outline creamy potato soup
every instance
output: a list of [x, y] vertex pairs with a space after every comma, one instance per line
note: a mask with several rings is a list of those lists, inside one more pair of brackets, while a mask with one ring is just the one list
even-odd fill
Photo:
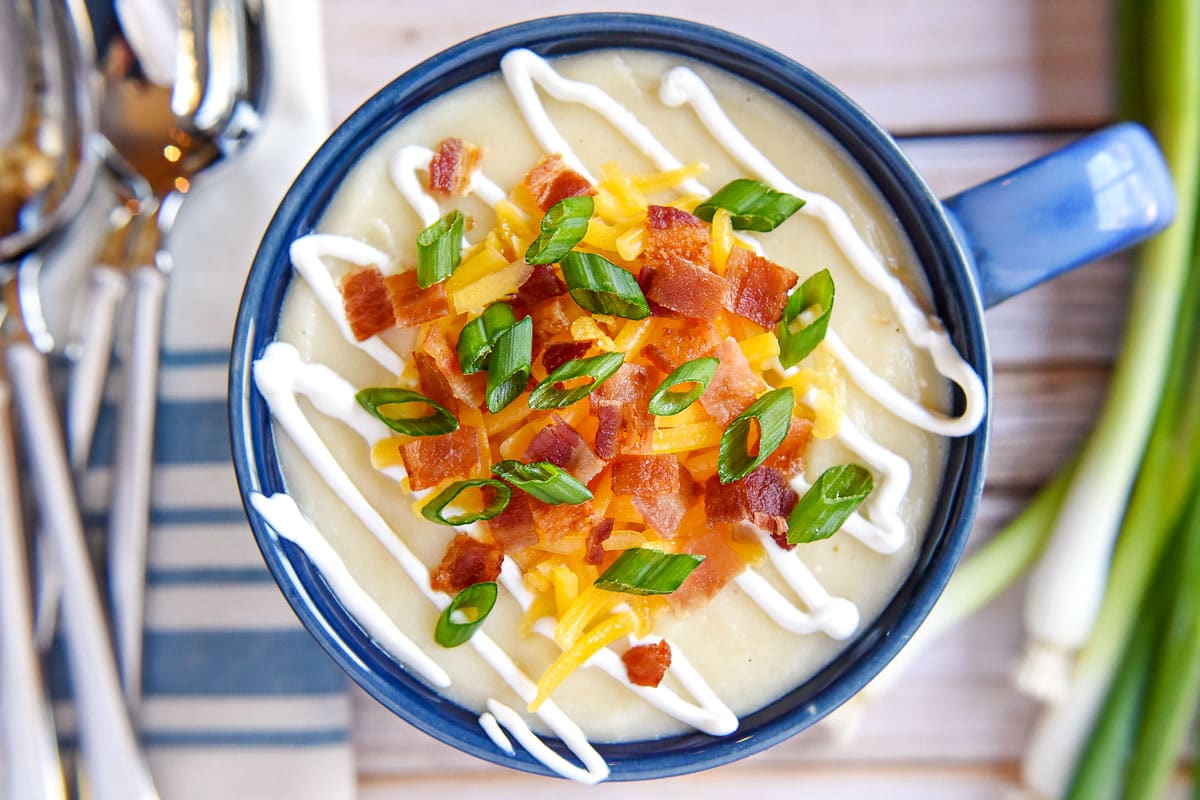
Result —
[[[696, 729], [716, 735], [735, 735], [738, 720], [806, 681], [882, 611], [912, 567], [941, 484], [948, 436], [965, 435], [980, 424], [983, 387], [929, 313], [922, 272], [894, 215], [844, 152], [801, 114], [769, 93], [705, 64], [658, 52], [609, 50], [545, 61], [524, 50], [507, 54], [501, 75], [482, 78], [430, 102], [376, 142], [343, 183], [315, 233], [292, 244], [293, 277], [275, 342], [255, 367], [256, 384], [271, 406], [288, 494], [254, 501], [272, 528], [302, 546], [362, 628], [403, 666], [471, 710], [500, 748], [523, 747], [562, 775], [593, 783], [608, 773], [591, 743], [650, 739]], [[738, 306], [731, 291], [711, 317], [676, 306], [662, 268], [639, 275], [654, 312], [642, 320], [580, 308], [561, 287], [555, 299], [568, 327], [534, 332], [532, 385], [552, 369], [539, 361], [549, 341], [563, 345], [561, 361], [616, 352], [655, 389], [681, 360], [662, 356], [675, 345], [663, 337], [715, 332], [705, 354], [749, 370], [758, 388], [732, 408], [711, 401], [720, 377], [678, 417], [648, 415], [644, 439], [624, 451], [607, 436], [600, 400], [609, 389], [555, 411], [530, 411], [527, 392], [495, 412], [458, 404], [459, 430], [479, 425], [486, 435], [482, 466], [413, 492], [423, 470], [413, 437], [396, 433], [354, 398], [368, 387], [428, 388], [415, 351], [438, 325], [452, 347], [465, 326], [493, 302], [508, 301], [520, 312], [525, 280], [563, 278], [557, 262], [533, 272], [522, 256], [542, 217], [526, 176], [540, 164], [585, 181], [595, 209], [579, 251], [604, 253], [635, 272], [656, 246], [655, 220], [697, 231], [706, 244], [704, 269], [732, 284], [755, 253], [804, 280], [826, 269], [836, 290], [828, 330], [817, 348], [791, 367], [781, 365], [775, 324], [791, 274], [768, 308]], [[503, 458], [524, 462], [540, 433], [569, 425], [573, 452], [591, 465], [577, 482], [592, 498], [581, 530], [539, 531], [525, 547], [505, 547], [495, 605], [464, 646], [438, 645], [434, 630], [458, 586], [435, 590], [457, 536], [495, 546], [492, 520], [453, 526], [429, 522], [418, 510], [454, 479], [493, 477], [487, 468]], [[723, 553], [738, 556], [722, 576], [711, 553], [682, 584], [679, 598], [589, 588], [624, 549], [686, 552], [722, 493], [717, 441], [754, 397], [786, 387], [791, 465], [774, 467], [777, 506], [763, 511], [740, 495], [745, 519], [722, 516]], [[359, 340], [347, 323], [348, 276], [376, 267], [386, 279], [415, 270], [418, 234], [456, 208], [464, 215], [461, 271], [476, 270], [484, 278], [445, 281], [446, 314], [418, 325], [395, 324]], [[870, 479], [871, 491], [836, 534], [791, 546], [789, 511], [827, 468], [854, 464]], [[689, 212], [734, 179], [748, 179], [806, 202], [772, 231], [732, 230], [727, 213], [700, 223]], [[430, 191], [431, 160], [448, 137], [464, 142], [454, 191]], [[641, 496], [621, 470], [634, 463], [655, 468], [641, 477], [657, 481], [668, 463], [679, 500]], [[636, 678], [626, 653], [638, 644], [669, 653], [669, 666], [649, 657], [650, 679]], [[522, 496], [519, 502], [571, 526], [579, 521], [551, 503]], [[540, 746], [536, 736], [562, 738], [579, 760], [575, 764]], [[753, 299], [763, 281], [742, 278], [740, 297]], [[962, 416], [947, 416], [955, 391], [967, 399]], [[796, 326], [813, 323], [819, 304], [800, 313]], [[700, 591], [687, 582], [702, 575], [718, 584]], [[584, 641], [591, 635], [604, 644], [592, 655]], [[489, 248], [500, 255], [490, 267], [480, 260]]]

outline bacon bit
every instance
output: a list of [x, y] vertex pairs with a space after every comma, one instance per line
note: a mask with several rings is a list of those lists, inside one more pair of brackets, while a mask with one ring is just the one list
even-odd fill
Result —
[[548, 344], [541, 356], [542, 364], [547, 373], [550, 373], [567, 362], [584, 356], [591, 348], [594, 343], [594, 340], [573, 340], [571, 341]]
[[711, 272], [710, 225], [691, 213], [672, 207], [651, 205], [647, 208], [646, 231], [646, 246], [643, 254], [644, 262], [651, 270], [672, 264], [683, 263]]
[[415, 351], [413, 357], [418, 377], [418, 384], [421, 393], [432, 401], [453, 412], [457, 404], [457, 400], [448, 381], [438, 368], [436, 361], [425, 352]]
[[691, 574], [677, 590], [666, 597], [676, 611], [689, 611], [704, 604], [744, 569], [745, 565], [735, 552], [720, 528], [711, 529], [694, 537], [687, 542], [683, 551], [705, 556], [704, 560]]
[[500, 573], [504, 553], [497, 545], [481, 542], [465, 534], [458, 534], [451, 542], [446, 553], [437, 567], [431, 574], [430, 585], [434, 590], [454, 594], [476, 583], [495, 581]]
[[730, 285], [730, 291], [725, 304], [729, 310], [770, 330], [781, 319], [788, 297], [788, 293], [798, 280], [798, 276], [793, 272], [744, 248], [735, 247], [728, 260], [726, 275]]
[[528, 495], [515, 489], [508, 505], [502, 513], [487, 521], [488, 530], [494, 540], [506, 553], [513, 554], [539, 542], [535, 528]]
[[547, 504], [530, 496], [529, 503], [535, 527], [541, 540], [549, 542], [557, 541], [567, 536], [578, 535], [590, 530], [601, 517], [591, 501], [577, 505], [559, 504]]
[[677, 493], [680, 488], [680, 461], [674, 453], [665, 455], [630, 455], [618, 457], [612, 464], [612, 487], [614, 494], [624, 494], [639, 497], [648, 497], [664, 493]]
[[[439, 326], [431, 325], [426, 328], [424, 337], [415, 352], [428, 358], [432, 367], [442, 376], [448, 388], [455, 398], [473, 407], [482, 405], [486, 384], [486, 375], [482, 373], [466, 375], [462, 372], [456, 350], [446, 331]], [[421, 370], [421, 363], [418, 358], [417, 365]]]
[[685, 515], [695, 501], [695, 487], [689, 474], [680, 465], [676, 470], [679, 477], [679, 488], [671, 493], [646, 496], [634, 496], [632, 502], [647, 524], [663, 537], [672, 538], [679, 529]]
[[622, 656], [630, 682], [638, 686], [656, 687], [660, 684], [666, 671], [671, 666], [672, 654], [670, 646], [664, 639], [654, 644], [637, 645], [628, 649]]
[[727, 337], [713, 353], [719, 360], [719, 366], [705, 391], [698, 400], [710, 416], [721, 426], [725, 426], [755, 400], [760, 393], [769, 389], [766, 383], [753, 371], [735, 339]]
[[774, 468], [782, 473], [787, 477], [794, 477], [803, 467], [805, 454], [812, 439], [813, 424], [810, 420], [793, 417], [784, 440], [776, 450], [764, 461], [762, 466]]
[[606, 518], [599, 521], [588, 534], [583, 561], [588, 564], [599, 566], [603, 561], [605, 553], [603, 543], [611, 536], [615, 523], [613, 519]]
[[540, 461], [547, 461], [567, 471], [582, 483], [586, 484], [604, 469], [605, 462], [597, 457], [587, 443], [571, 425], [555, 414], [550, 424], [535, 435], [524, 454], [523, 460], [528, 463]]
[[535, 358], [554, 338], [563, 334], [570, 330], [571, 317], [569, 313], [574, 304], [567, 294], [546, 300], [534, 307], [530, 315], [533, 321], [532, 348]]
[[481, 162], [482, 152], [480, 148], [455, 137], [450, 137], [441, 141], [429, 164], [429, 189], [432, 193], [444, 197], [465, 195], [471, 179], [471, 175]]
[[456, 431], [436, 436], [421, 437], [399, 447], [400, 454], [408, 474], [412, 491], [418, 491], [435, 486], [449, 478], [466, 478], [481, 471], [483, 466], [478, 428], [462, 427]]
[[415, 269], [385, 277], [384, 282], [391, 297], [393, 312], [396, 324], [401, 328], [411, 327], [446, 316], [449, 312], [444, 286], [440, 282], [422, 290], [417, 283], [417, 274]]
[[647, 359], [662, 371], [668, 373], [672, 371], [683, 363], [705, 355], [717, 347], [721, 340], [716, 328], [711, 322], [704, 320], [673, 318], [661, 318], [655, 342], [643, 348], [642, 353]]
[[648, 265], [641, 270], [639, 281], [648, 300], [656, 305], [692, 318], [712, 320], [722, 308], [728, 293], [728, 282], [705, 267], [699, 267], [681, 260], [670, 260], [653, 269]]
[[[502, 513], [485, 522], [489, 532], [496, 543], [508, 554], [513, 554], [539, 542], [535, 528], [528, 495], [521, 490], [513, 490], [509, 504]], [[484, 502], [489, 504], [493, 498], [486, 495]]]
[[768, 533], [777, 546], [785, 550], [794, 550], [797, 544], [789, 542], [787, 537], [788, 531], [788, 524], [786, 518], [778, 517], [759, 513], [755, 513], [750, 522]]
[[530, 315], [534, 307], [544, 301], [567, 293], [567, 287], [553, 266], [545, 264], [534, 265], [531, 274], [518, 289], [510, 305], [517, 320]]
[[351, 330], [357, 341], [362, 341], [394, 326], [396, 322], [392, 299], [382, 274], [376, 267], [352, 270], [341, 279], [344, 311]]
[[718, 477], [712, 476], [706, 484], [704, 502], [706, 515], [711, 522], [734, 522], [749, 521], [775, 536], [781, 533], [786, 542], [787, 523], [786, 519], [798, 500], [797, 494], [792, 491], [783, 475], [778, 470], [761, 465], [743, 478], [728, 484], [721, 484]]
[[649, 368], [627, 362], [607, 381], [589, 395], [591, 411], [599, 422], [595, 440], [595, 451], [600, 458], [610, 460], [620, 453], [636, 453], [645, 451], [650, 444], [654, 428], [654, 419], [647, 408], [650, 397], [658, 383]]
[[525, 176], [525, 185], [542, 211], [547, 211], [562, 199], [569, 197], [595, 194], [596, 190], [587, 179], [567, 166], [560, 155], [546, 156]]

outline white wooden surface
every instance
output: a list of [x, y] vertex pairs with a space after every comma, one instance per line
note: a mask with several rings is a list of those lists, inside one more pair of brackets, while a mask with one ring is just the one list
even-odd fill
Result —
[[[894, 132], [937, 191], [946, 196], [1036, 156], [1111, 118], [1109, 5], [1101, 0], [854, 0], [758, 0], [752, 3], [667, 0], [655, 3], [612, 3], [452, 0], [430, 3], [390, 0], [325, 0], [326, 50], [335, 119], [344, 116], [387, 80], [444, 47], [493, 27], [553, 12], [639, 10], [686, 17], [748, 36], [798, 59], [841, 87]], [[747, 761], [702, 774], [639, 785], [612, 785], [593, 790], [495, 768], [430, 740], [359, 692], [354, 699], [354, 738], [362, 798], [482, 796], [525, 799], [587, 796], [717, 798], [737, 793], [771, 797], [971, 799], [1001, 797], [1017, 775], [1017, 761], [1036, 708], [1012, 689], [1007, 675], [1020, 649], [1019, 592], [1014, 591], [948, 637], [915, 667], [906, 683], [872, 710], [852, 746], [839, 746], [814, 729]], [[982, 540], [1016, 512], [1034, 489], [1065, 460], [1087, 430], [1102, 398], [1120, 332], [1128, 263], [1120, 257], [1091, 265], [988, 312], [995, 361], [994, 436], [988, 485], [974, 536]]]

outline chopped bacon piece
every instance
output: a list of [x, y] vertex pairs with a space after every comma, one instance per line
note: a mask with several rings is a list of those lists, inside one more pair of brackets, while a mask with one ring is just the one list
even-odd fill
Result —
[[449, 309], [443, 284], [439, 283], [423, 289], [418, 286], [416, 269], [385, 277], [384, 282], [390, 295], [396, 324], [400, 327], [411, 327], [443, 317], [449, 313]]
[[564, 295], [546, 300], [534, 307], [530, 315], [533, 321], [532, 348], [535, 357], [556, 337], [570, 331], [571, 318], [569, 313], [574, 305], [569, 296]]
[[[502, 513], [485, 522], [489, 532], [496, 543], [507, 553], [515, 553], [538, 542], [538, 537], [535, 529], [528, 496], [525, 492], [513, 489], [509, 504]], [[486, 497], [484, 502], [491, 502], [492, 497]]]
[[780, 536], [786, 544], [787, 518], [798, 500], [796, 493], [792, 491], [783, 475], [776, 469], [760, 466], [741, 479], [727, 484], [721, 484], [716, 476], [711, 477], [705, 487], [705, 512], [710, 522], [740, 522], [747, 521], [766, 531], [779, 541]]
[[622, 656], [630, 682], [636, 685], [652, 687], [657, 687], [661, 682], [666, 671], [671, 666], [672, 654], [670, 646], [664, 639], [654, 644], [637, 645], [628, 649]]
[[567, 287], [553, 266], [545, 264], [534, 265], [529, 277], [519, 287], [510, 305], [517, 320], [530, 315], [533, 308], [543, 301], [567, 293]]
[[396, 323], [392, 300], [381, 271], [374, 267], [352, 270], [341, 279], [344, 312], [355, 339], [361, 341], [391, 328]]
[[676, 591], [666, 596], [674, 609], [686, 611], [704, 604], [746, 567], [719, 528], [710, 529], [688, 540], [683, 551], [705, 556], [704, 560], [688, 577]]
[[430, 585], [436, 591], [456, 593], [476, 583], [495, 581], [500, 573], [504, 553], [497, 545], [481, 542], [465, 534], [458, 534], [451, 542], [446, 553], [437, 567], [431, 574]]
[[652, 269], [648, 264], [640, 273], [639, 282], [648, 300], [656, 305], [692, 318], [712, 320], [721, 309], [728, 293], [728, 281], [705, 267], [699, 267], [681, 260], [670, 260]]
[[595, 194], [595, 189], [587, 179], [567, 166], [560, 155], [546, 156], [525, 176], [525, 184], [536, 203], [543, 211], [547, 211], [562, 199], [569, 197]]
[[436, 361], [426, 353], [419, 351], [414, 351], [413, 357], [418, 377], [418, 383], [421, 394], [445, 408], [453, 412], [457, 404], [457, 399], [447, 379], [439, 369]]
[[647, 408], [650, 396], [658, 385], [650, 368], [627, 362], [607, 381], [589, 395], [591, 411], [598, 418], [598, 427], [595, 439], [595, 451], [600, 458], [610, 460], [620, 453], [641, 453], [649, 447], [654, 427], [654, 420]]
[[798, 277], [795, 273], [744, 248], [735, 247], [728, 258], [726, 276], [730, 285], [730, 291], [725, 304], [729, 310], [766, 328], [771, 328], [781, 319], [788, 297], [789, 290], [796, 284]]
[[699, 401], [711, 417], [722, 427], [739, 414], [763, 392], [770, 387], [753, 371], [735, 339], [727, 337], [712, 354], [719, 359], [718, 368], [704, 393], [700, 396]]
[[528, 463], [547, 460], [565, 470], [585, 485], [604, 468], [605, 462], [597, 457], [589, 445], [572, 426], [555, 414], [550, 424], [536, 434], [525, 451], [523, 460]]
[[756, 513], [750, 521], [754, 525], [768, 532], [775, 544], [785, 550], [793, 550], [798, 544], [789, 542], [787, 537], [788, 531], [788, 524], [785, 518]]
[[626, 455], [618, 457], [612, 464], [612, 488], [614, 493], [645, 497], [666, 493], [677, 493], [680, 488], [680, 463], [678, 457], [672, 454], [663, 455]]
[[591, 501], [576, 505], [560, 504], [546, 504], [531, 496], [529, 503], [536, 530], [543, 541], [556, 541], [564, 537], [589, 532], [600, 517]]
[[596, 523], [588, 535], [585, 549], [584, 562], [598, 567], [603, 561], [605, 553], [603, 544], [611, 535], [615, 523], [613, 519], [605, 518]]
[[472, 173], [478, 166], [482, 158], [481, 148], [454, 137], [450, 137], [441, 141], [429, 164], [429, 188], [432, 193], [445, 197], [464, 195], [470, 183]]
[[451, 478], [466, 478], [479, 472], [483, 466], [478, 429], [470, 427], [461, 427], [456, 431], [442, 435], [420, 437], [400, 447], [400, 453], [409, 477], [411, 489], [417, 491], [435, 486], [442, 481]]
[[646, 243], [643, 257], [645, 265], [654, 270], [673, 263], [684, 263], [707, 271], [711, 270], [710, 225], [691, 213], [671, 207], [651, 205], [647, 209], [646, 232]]
[[812, 421], [793, 417], [784, 440], [776, 450], [764, 461], [762, 466], [777, 469], [787, 477], [793, 477], [800, 471], [803, 466], [805, 455], [812, 438]]
[[[415, 352], [418, 355], [424, 355], [429, 361], [429, 365], [439, 373], [455, 398], [474, 407], [482, 405], [486, 382], [486, 375], [482, 373], [467, 375], [462, 372], [455, 347], [448, 335], [440, 326], [427, 326], [424, 337]], [[417, 359], [418, 370], [421, 370], [421, 359]]]
[[679, 476], [679, 489], [670, 493], [645, 496], [634, 496], [632, 502], [647, 524], [663, 537], [672, 538], [679, 529], [685, 515], [695, 500], [695, 487], [689, 473], [680, 466], [677, 471]]
[[672, 371], [683, 363], [708, 354], [720, 343], [721, 339], [714, 325], [710, 321], [682, 318], [662, 318], [656, 323], [659, 327], [655, 342], [643, 348], [642, 353], [648, 360], [661, 370], [668, 373]]
[[566, 342], [560, 342], [547, 345], [541, 356], [543, 366], [548, 373], [552, 372], [559, 367], [572, 360], [583, 357], [590, 349], [594, 342], [593, 340], [573, 340]]

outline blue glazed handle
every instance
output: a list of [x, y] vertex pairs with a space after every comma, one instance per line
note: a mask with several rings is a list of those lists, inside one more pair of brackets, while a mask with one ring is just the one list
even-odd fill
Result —
[[1067, 270], [1142, 241], [1165, 228], [1175, 216], [1175, 198], [1170, 176], [1158, 146], [1146, 130], [1135, 123], [1122, 123], [1102, 130], [1009, 173], [943, 201], [960, 239], [973, 258], [984, 307], [990, 307]]

